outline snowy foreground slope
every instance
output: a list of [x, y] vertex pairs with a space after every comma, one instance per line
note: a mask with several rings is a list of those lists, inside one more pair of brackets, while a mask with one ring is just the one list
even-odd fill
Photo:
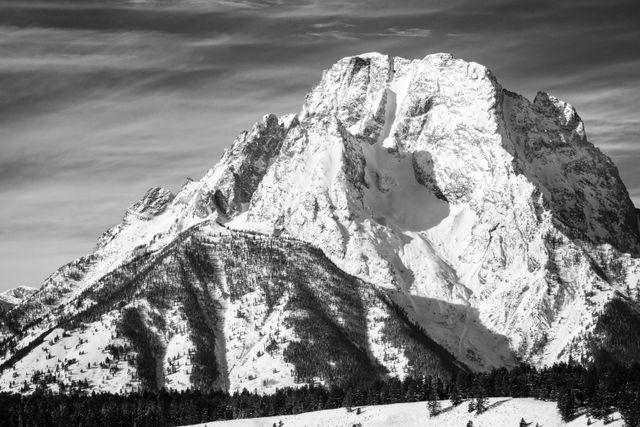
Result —
[[[478, 371], [515, 364], [518, 358], [539, 366], [570, 358], [589, 357], [598, 346], [632, 345], [615, 353], [637, 361], [640, 342], [618, 329], [640, 319], [637, 301], [640, 276], [640, 238], [638, 215], [612, 161], [587, 140], [583, 122], [571, 105], [541, 91], [532, 102], [503, 88], [486, 67], [439, 53], [415, 61], [371, 53], [342, 59], [326, 71], [297, 114], [280, 117], [267, 115], [250, 130], [241, 134], [212, 169], [199, 181], [188, 180], [177, 194], [155, 187], [128, 208], [122, 222], [100, 236], [95, 251], [60, 268], [34, 293], [0, 316], [0, 390], [31, 392], [38, 386], [56, 390], [77, 387], [116, 392], [158, 387], [272, 391], [276, 387], [309, 383], [337, 383], [365, 372], [372, 377], [447, 374], [459, 369]], [[625, 321], [604, 322], [613, 300]], [[328, 357], [328, 348], [341, 348], [337, 357]]]
[[[429, 417], [426, 402], [418, 402], [362, 407], [360, 416], [354, 410], [350, 412], [344, 408], [311, 412], [295, 415], [213, 422], [198, 424], [197, 427], [270, 427], [282, 421], [284, 426], [301, 427], [350, 427], [357, 425], [364, 427], [415, 426], [465, 427], [470, 420], [475, 427], [517, 427], [522, 418], [533, 427], [538, 423], [541, 427], [559, 427], [563, 426], [576, 427], [587, 426], [587, 415], [582, 415], [567, 423], [563, 422], [557, 410], [554, 402], [541, 401], [530, 398], [493, 398], [489, 400], [490, 409], [480, 415], [468, 412], [466, 402], [456, 407], [452, 407], [449, 401], [441, 401], [443, 412], [437, 416]], [[624, 425], [618, 413], [613, 416], [614, 421], [605, 425], [619, 427]], [[600, 427], [604, 425], [602, 420], [592, 419], [591, 426]]]

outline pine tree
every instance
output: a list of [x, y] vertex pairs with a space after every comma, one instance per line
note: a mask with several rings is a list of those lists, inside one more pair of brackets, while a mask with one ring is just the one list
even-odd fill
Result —
[[521, 419], [519, 426], [520, 427], [527, 427], [528, 425], [525, 420], [526, 419], [522, 418]]
[[604, 389], [604, 384], [598, 384], [595, 389], [590, 399], [589, 405], [590, 411], [596, 418], [600, 418], [606, 412], [605, 408]]
[[475, 403], [476, 411], [479, 415], [480, 414], [486, 411], [488, 407], [488, 399], [483, 395], [476, 397], [476, 405]]
[[472, 421], [470, 419], [466, 425], [466, 427], [474, 427], [474, 425]]
[[457, 384], [456, 385], [451, 392], [451, 395], [450, 400], [453, 406], [457, 406], [461, 404], [463, 400], [463, 399]]
[[640, 396], [627, 396], [626, 402], [621, 405], [620, 410], [623, 419], [626, 427], [640, 427]]
[[349, 389], [345, 394], [343, 399], [342, 406], [349, 408], [350, 407], [353, 405], [353, 394], [351, 389]]
[[437, 392], [433, 389], [432, 388], [429, 399], [427, 406], [428, 406], [430, 416], [436, 416], [440, 413], [441, 407], [440, 403], [438, 400]]
[[468, 405], [468, 412], [474, 412], [476, 409], [476, 404], [475, 399], [470, 399]]
[[559, 411], [562, 418], [564, 422], [571, 420], [575, 414], [575, 401], [572, 389], [570, 388], [565, 388], [559, 391], [558, 396], [557, 406]]

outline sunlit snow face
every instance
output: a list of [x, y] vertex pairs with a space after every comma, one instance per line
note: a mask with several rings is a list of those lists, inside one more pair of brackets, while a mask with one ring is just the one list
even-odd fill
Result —
[[187, 176], [199, 176], [217, 161], [222, 151], [240, 130], [248, 128], [265, 113], [297, 112], [305, 93], [318, 81], [322, 70], [343, 56], [374, 50], [412, 58], [443, 50], [490, 66], [505, 85], [531, 97], [538, 89], [547, 90], [574, 104], [582, 114], [590, 138], [612, 156], [636, 200], [640, 199], [640, 155], [631, 142], [637, 140], [638, 62], [637, 6], [590, 1], [575, 5], [540, 5], [536, 12], [506, 1], [474, 2], [296, 1], [232, 1], [119, 2], [99, 1], [76, 3], [45, 1], [0, 2], [0, 173], [0, 268], [4, 274], [0, 290], [20, 284], [38, 284], [46, 275], [65, 262], [89, 250], [102, 231], [119, 220], [125, 208], [151, 186], [162, 185], [175, 190]]

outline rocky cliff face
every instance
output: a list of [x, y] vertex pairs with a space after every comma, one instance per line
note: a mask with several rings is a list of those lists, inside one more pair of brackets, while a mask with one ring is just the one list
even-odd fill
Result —
[[379, 285], [402, 289], [417, 319], [422, 316], [420, 308], [411, 302], [416, 296], [436, 298], [478, 310], [479, 320], [493, 331], [507, 336], [521, 357], [546, 363], [567, 356], [571, 341], [591, 325], [595, 316], [612, 293], [637, 285], [638, 224], [634, 208], [612, 162], [587, 140], [582, 121], [571, 105], [540, 92], [533, 103], [502, 88], [486, 67], [439, 54], [412, 61], [375, 54], [341, 60], [325, 73], [321, 82], [308, 97], [295, 127], [283, 142], [281, 152], [259, 186], [244, 217], [230, 224], [264, 230], [266, 223], [275, 230], [317, 243], [345, 270]]
[[[199, 181], [188, 181], [175, 197], [165, 189], [153, 189], [129, 209], [122, 223], [103, 234], [95, 252], [60, 269], [47, 280], [41, 290], [4, 317], [5, 330], [18, 336], [5, 348], [4, 367], [14, 366], [16, 350], [33, 348], [33, 337], [48, 333], [61, 322], [100, 302], [85, 293], [110, 273], [121, 286], [142, 286], [139, 279], [129, 282], [115, 273], [125, 265], [168, 251], [205, 222], [224, 223], [231, 233], [258, 232], [285, 241], [305, 242], [320, 249], [337, 267], [377, 290], [411, 327], [417, 327], [445, 353], [470, 370], [509, 365], [518, 357], [539, 364], [588, 354], [587, 341], [608, 301], [635, 296], [640, 275], [638, 215], [612, 162], [587, 140], [583, 122], [571, 105], [540, 92], [533, 102], [502, 88], [487, 68], [439, 53], [416, 61], [372, 53], [342, 59], [323, 74], [321, 81], [307, 97], [299, 114], [279, 118], [268, 114], [248, 132], [242, 133], [216, 166]], [[381, 353], [378, 344], [386, 340], [373, 312], [363, 314], [362, 326], [378, 343], [350, 342], [366, 352], [372, 370], [394, 358], [392, 373], [409, 373], [415, 342], [396, 343]], [[213, 343], [218, 359], [231, 363], [229, 347], [219, 340]], [[260, 331], [264, 323], [243, 324], [243, 335]], [[222, 305], [229, 296], [213, 293], [209, 296]], [[203, 267], [218, 262], [214, 256], [202, 262]], [[317, 379], [319, 371], [310, 371], [305, 380]], [[172, 282], [160, 276], [152, 282]], [[357, 286], [347, 279], [341, 286]], [[169, 345], [160, 338], [158, 348]], [[217, 379], [220, 386], [231, 380]]]

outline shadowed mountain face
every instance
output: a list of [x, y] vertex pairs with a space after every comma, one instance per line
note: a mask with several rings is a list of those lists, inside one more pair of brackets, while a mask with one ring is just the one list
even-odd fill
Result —
[[297, 115], [267, 115], [249, 131], [241, 133], [214, 168], [198, 181], [189, 180], [176, 195], [162, 188], [151, 189], [128, 209], [122, 223], [103, 233], [94, 252], [63, 267], [48, 278], [41, 289], [4, 316], [0, 387], [28, 391], [36, 385], [23, 383], [34, 369], [47, 373], [44, 387], [83, 387], [120, 392], [139, 387], [258, 389], [267, 392], [281, 386], [319, 382], [328, 384], [366, 381], [386, 375], [454, 374], [459, 369], [481, 370], [514, 364], [518, 358], [540, 365], [577, 356], [589, 357], [615, 334], [617, 317], [599, 318], [622, 300], [629, 318], [635, 319], [634, 297], [640, 277], [638, 224], [636, 212], [612, 162], [587, 140], [581, 119], [571, 105], [542, 92], [531, 102], [502, 88], [487, 67], [442, 53], [415, 60], [370, 53], [341, 60], [325, 72]]

